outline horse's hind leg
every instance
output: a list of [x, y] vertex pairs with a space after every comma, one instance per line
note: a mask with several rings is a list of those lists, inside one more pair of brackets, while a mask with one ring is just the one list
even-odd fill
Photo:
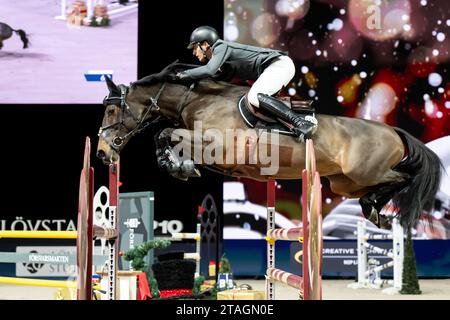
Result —
[[356, 183], [345, 175], [340, 174], [340, 175], [329, 176], [331, 190], [335, 193], [351, 198], [360, 198], [359, 202], [361, 206], [364, 217], [379, 227], [389, 228], [389, 223], [385, 217], [379, 215], [379, 213], [383, 207], [387, 204], [394, 194], [398, 186], [372, 187], [365, 187]]
[[380, 186], [374, 191], [370, 192], [366, 194], [360, 198], [359, 202], [363, 210], [363, 213], [365, 217], [379, 227], [386, 229], [390, 229], [391, 227], [390, 219], [384, 216], [379, 214], [383, 208], [393, 197], [398, 191], [398, 190], [403, 188], [404, 183], [398, 183], [396, 184]]

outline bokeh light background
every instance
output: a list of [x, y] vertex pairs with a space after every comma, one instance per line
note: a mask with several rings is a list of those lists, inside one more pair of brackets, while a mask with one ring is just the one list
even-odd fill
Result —
[[[450, 17], [450, 2], [446, 0], [242, 0], [225, 0], [224, 39], [237, 42], [287, 51], [296, 64], [297, 74], [287, 88], [288, 94], [299, 99], [312, 99], [318, 113], [356, 117], [382, 122], [405, 129], [425, 143], [450, 134], [450, 84], [449, 79]], [[279, 189], [280, 196], [287, 201], [278, 210], [294, 219], [299, 218], [298, 197], [293, 195], [296, 187], [284, 182]], [[327, 190], [325, 184], [324, 197], [324, 215], [343, 200]], [[253, 198], [255, 202], [264, 203], [265, 187], [246, 180], [249, 196], [261, 194], [261, 199]]]

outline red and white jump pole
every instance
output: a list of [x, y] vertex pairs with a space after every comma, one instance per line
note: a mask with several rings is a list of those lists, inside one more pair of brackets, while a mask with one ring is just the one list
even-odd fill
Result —
[[[275, 229], [275, 197], [276, 183], [273, 178], [269, 178], [267, 184], [267, 260], [266, 283], [266, 298], [269, 300], [275, 300], [275, 292], [274, 281], [279, 281], [299, 290], [299, 296], [305, 300], [322, 300], [321, 278], [322, 248], [321, 186], [319, 173], [316, 170], [314, 147], [312, 140], [306, 140], [306, 162], [305, 168], [302, 173], [302, 208], [303, 206], [302, 218], [303, 226], [300, 228], [289, 228]], [[297, 275], [275, 268], [275, 240], [297, 240], [303, 243], [303, 259], [302, 266], [303, 276]]]

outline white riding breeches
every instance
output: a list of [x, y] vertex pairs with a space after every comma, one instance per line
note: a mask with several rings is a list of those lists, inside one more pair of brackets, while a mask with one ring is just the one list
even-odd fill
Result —
[[272, 95], [280, 90], [282, 87], [287, 85], [295, 75], [295, 66], [291, 58], [287, 56], [281, 56], [277, 59], [267, 67], [255, 82], [250, 89], [248, 93], [248, 100], [254, 107], [259, 107], [259, 102], [257, 96], [258, 93], [264, 93], [262, 94]]

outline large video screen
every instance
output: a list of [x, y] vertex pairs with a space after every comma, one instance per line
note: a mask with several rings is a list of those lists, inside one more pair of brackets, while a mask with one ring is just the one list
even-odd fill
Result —
[[[225, 0], [224, 33], [225, 40], [286, 51], [295, 62], [297, 73], [285, 89], [292, 98], [303, 100], [310, 99], [318, 113], [361, 118], [384, 123], [405, 129], [423, 142], [438, 155], [448, 173], [450, 172], [450, 81], [449, 77], [450, 47], [450, 2], [441, 0]], [[265, 217], [265, 184], [241, 178], [239, 182], [227, 182], [224, 187], [224, 238], [264, 238], [266, 230]], [[357, 223], [363, 216], [357, 199], [347, 199], [331, 192], [328, 181], [323, 178], [323, 234], [325, 239], [355, 238]], [[450, 175], [444, 173], [439, 191], [436, 197], [433, 211], [421, 216], [413, 231], [413, 237], [423, 239], [450, 239]], [[278, 181], [277, 227], [292, 227], [301, 225], [300, 182]], [[368, 222], [370, 232], [391, 232]]]
[[36, 0], [16, 1], [0, 0], [0, 104], [89, 104], [100, 103], [105, 95], [104, 75], [114, 78], [115, 83], [128, 83], [137, 79], [138, 2], [129, 0], [114, 1], [110, 0]]

